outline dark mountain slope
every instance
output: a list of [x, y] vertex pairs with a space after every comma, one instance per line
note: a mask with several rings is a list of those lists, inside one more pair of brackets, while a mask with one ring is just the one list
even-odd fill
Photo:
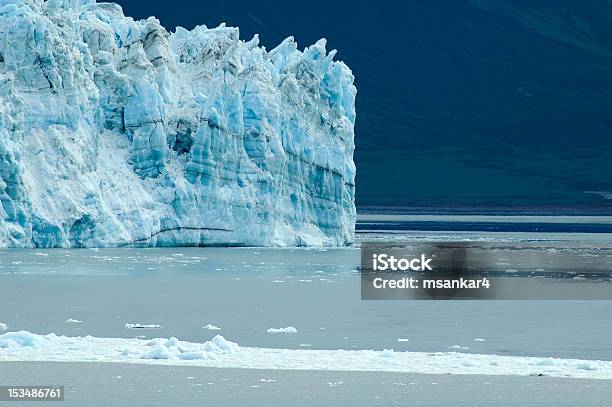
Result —
[[138, 17], [156, 15], [166, 27], [227, 24], [239, 26], [245, 39], [259, 32], [262, 42], [270, 49], [290, 34], [304, 47], [325, 36], [355, 73], [359, 93], [357, 130], [358, 204], [433, 205], [554, 205], [565, 206], [584, 205], [609, 206], [601, 197], [582, 193], [588, 190], [612, 190], [612, 2], [602, 0], [581, 2], [561, 0], [507, 1], [502, 0], [407, 2], [313, 0], [301, 5], [283, 2], [242, 0], [211, 2], [119, 0], [127, 15]]

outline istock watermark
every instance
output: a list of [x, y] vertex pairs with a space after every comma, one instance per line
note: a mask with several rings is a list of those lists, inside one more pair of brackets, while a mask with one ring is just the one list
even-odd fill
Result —
[[372, 259], [373, 271], [385, 271], [389, 270], [394, 271], [405, 271], [409, 270], [416, 271], [433, 271], [430, 265], [432, 258], [427, 258], [425, 254], [421, 254], [420, 258], [414, 258], [410, 259], [404, 258], [395, 258], [394, 256], [383, 253], [384, 254], [372, 254]]
[[361, 298], [366, 300], [417, 299], [498, 299], [510, 300], [533, 299], [574, 299], [612, 300], [612, 247], [553, 247], [528, 243], [522, 244], [480, 244], [468, 242], [441, 242], [405, 245], [396, 243], [366, 242], [361, 245]]

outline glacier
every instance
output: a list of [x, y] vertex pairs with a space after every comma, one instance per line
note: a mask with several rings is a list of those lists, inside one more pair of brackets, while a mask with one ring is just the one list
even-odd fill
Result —
[[184, 246], [230, 245], [243, 246], [339, 246], [353, 243], [355, 219], [355, 166], [353, 161], [356, 88], [351, 70], [342, 62], [334, 60], [335, 51], [327, 52], [324, 38], [301, 51], [291, 36], [271, 51], [259, 45], [258, 35], [247, 41], [239, 39], [239, 28], [198, 26], [190, 31], [180, 27], [170, 34], [154, 17], [138, 21], [124, 15], [120, 5], [86, 0], [0, 0], [0, 247], [47, 247]]

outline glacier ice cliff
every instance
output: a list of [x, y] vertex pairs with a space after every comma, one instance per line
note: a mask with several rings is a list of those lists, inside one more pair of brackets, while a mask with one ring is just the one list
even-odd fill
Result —
[[353, 242], [355, 218], [354, 193], [355, 166], [353, 160], [356, 91], [351, 71], [344, 63], [332, 60], [336, 51], [326, 52], [324, 39], [300, 52], [291, 37], [269, 52], [258, 44], [258, 36], [248, 41], [240, 40], [238, 28], [198, 26], [191, 31], [178, 27], [174, 33], [167, 32], [156, 18], [138, 21], [126, 16], [118, 4], [81, 0], [0, 0], [0, 247], [88, 247], [139, 244], [150, 246], [196, 245], [345, 245]]

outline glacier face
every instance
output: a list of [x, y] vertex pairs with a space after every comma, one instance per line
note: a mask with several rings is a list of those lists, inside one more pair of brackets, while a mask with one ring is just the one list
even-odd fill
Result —
[[354, 193], [355, 166], [353, 162], [356, 89], [351, 71], [345, 64], [332, 60], [336, 51], [326, 52], [324, 39], [300, 52], [291, 37], [269, 52], [258, 45], [257, 35], [249, 41], [240, 41], [238, 28], [200, 26], [190, 31], [180, 28], [169, 34], [155, 18], [137, 21], [124, 15], [119, 5], [85, 0], [0, 0], [0, 247], [88, 247], [139, 244], [154, 246], [189, 245], [344, 245], [353, 242], [355, 218]]

